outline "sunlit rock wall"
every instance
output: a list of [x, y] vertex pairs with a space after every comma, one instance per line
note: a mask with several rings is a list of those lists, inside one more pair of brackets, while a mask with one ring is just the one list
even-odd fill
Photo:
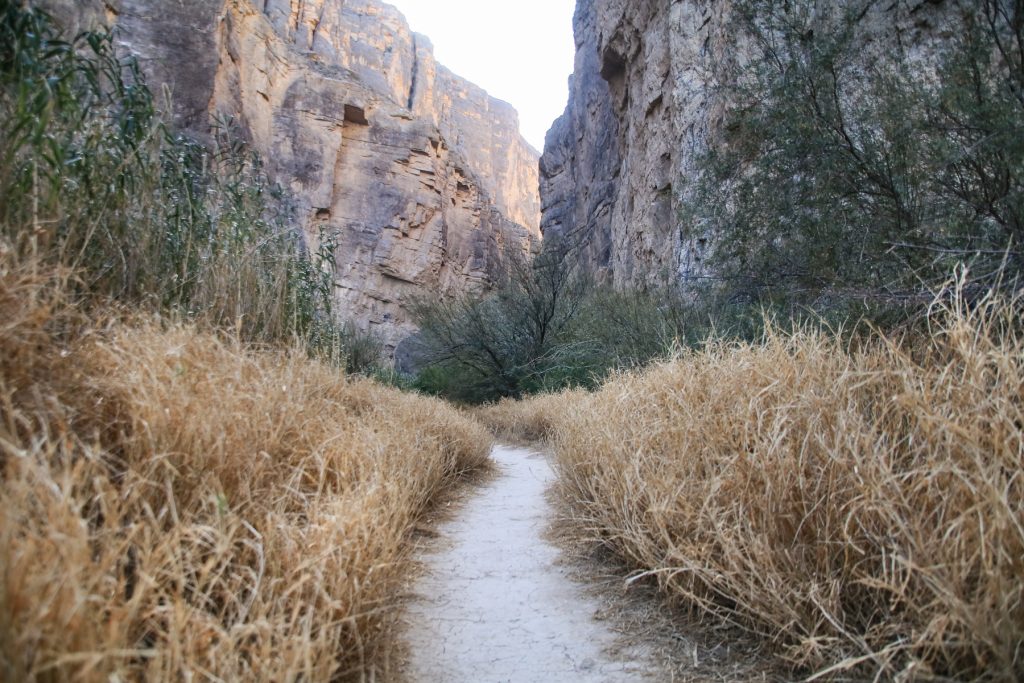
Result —
[[100, 3], [48, 0], [60, 15], [82, 24], [99, 20], [115, 24], [122, 49], [137, 55], [151, 84], [172, 91], [176, 121], [202, 134], [213, 120], [234, 119], [266, 162], [273, 179], [291, 192], [298, 225], [314, 250], [322, 237], [336, 243], [335, 281], [339, 315], [379, 334], [391, 348], [412, 331], [408, 304], [418, 296], [441, 296], [489, 287], [508, 250], [526, 251], [539, 237], [538, 154], [520, 137], [516, 110], [437, 64], [428, 38], [412, 33], [399, 11], [376, 0], [110, 0]]

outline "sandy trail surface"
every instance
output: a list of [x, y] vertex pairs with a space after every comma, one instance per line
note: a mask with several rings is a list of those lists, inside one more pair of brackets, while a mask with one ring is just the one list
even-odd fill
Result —
[[405, 673], [411, 683], [529, 683], [545, 681], [616, 682], [652, 680], [652, 674], [644, 656], [634, 648], [621, 648], [610, 626], [593, 618], [601, 607], [597, 599], [569, 577], [571, 569], [560, 561], [560, 550], [543, 537], [553, 515], [544, 492], [555, 476], [545, 457], [529, 450], [499, 447], [492, 453], [500, 474], [471, 498], [453, 519], [440, 527], [440, 538], [423, 558], [427, 569], [415, 586], [408, 614], [409, 661]]

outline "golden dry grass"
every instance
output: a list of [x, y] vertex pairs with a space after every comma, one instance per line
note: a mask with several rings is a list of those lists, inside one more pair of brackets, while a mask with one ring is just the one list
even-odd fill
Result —
[[[976, 308], [937, 311], [930, 341], [913, 348], [880, 338], [851, 351], [836, 338], [819, 332], [770, 333], [760, 345], [716, 343], [640, 374], [617, 377], [594, 395], [577, 394], [544, 409], [565, 493], [591, 539], [616, 551], [640, 576], [656, 578], [664, 590], [701, 613], [712, 614], [758, 634], [794, 666], [795, 675], [829, 678], [870, 675], [886, 680], [1024, 680], [1024, 340], [1020, 333], [1019, 304], [988, 302]], [[518, 416], [533, 412], [519, 405]]]
[[555, 422], [563, 411], [567, 401], [572, 401], [573, 397], [586, 395], [580, 390], [554, 394], [544, 394], [535, 396], [527, 400], [504, 399], [497, 403], [472, 409], [471, 414], [501, 439], [518, 443], [528, 443], [542, 441], [547, 439]]
[[150, 320], [90, 326], [60, 304], [60, 283], [2, 258], [0, 268], [0, 679], [11, 681], [200, 680], [329, 681], [372, 676], [387, 667], [387, 635], [408, 558], [410, 529], [430, 502], [462, 473], [485, 466], [491, 439], [482, 427], [440, 402], [340, 376], [337, 370], [295, 353], [248, 350], [235, 341], [186, 326]]

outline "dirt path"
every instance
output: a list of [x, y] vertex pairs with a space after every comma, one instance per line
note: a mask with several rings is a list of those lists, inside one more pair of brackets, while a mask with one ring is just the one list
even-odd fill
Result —
[[[559, 550], [543, 538], [552, 513], [544, 492], [555, 475], [544, 457], [528, 450], [497, 447], [493, 454], [500, 474], [468, 502], [453, 521], [443, 524], [436, 549], [424, 557], [428, 569], [417, 583], [409, 611], [407, 633], [411, 651], [406, 673], [409, 682], [490, 683], [556, 681], [592, 682], [649, 680], [647, 663], [636, 653], [616, 647], [616, 636], [607, 625], [593, 618], [601, 605], [568, 577], [568, 569], [558, 564]], [[620, 650], [615, 656], [608, 654], [612, 648]]]

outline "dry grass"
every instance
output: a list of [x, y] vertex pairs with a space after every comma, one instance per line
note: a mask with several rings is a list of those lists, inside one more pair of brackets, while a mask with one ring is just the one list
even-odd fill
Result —
[[16, 681], [203, 680], [321, 681], [366, 678], [386, 667], [386, 638], [401, 577], [408, 565], [409, 531], [432, 499], [464, 472], [485, 466], [491, 437], [481, 427], [442, 403], [344, 377], [300, 353], [250, 351], [232, 339], [154, 320], [88, 326], [60, 303], [60, 283], [4, 258], [0, 267], [0, 680]]
[[696, 610], [737, 624], [772, 643], [800, 674], [837, 679], [875, 675], [886, 680], [1024, 680], [1024, 340], [1020, 333], [1019, 306], [988, 301], [977, 308], [937, 311], [931, 340], [913, 349], [884, 339], [850, 350], [834, 337], [810, 331], [788, 335], [772, 332], [758, 345], [717, 343], [640, 374], [617, 377], [595, 395], [576, 395], [542, 412], [554, 421], [550, 437], [557, 455], [564, 490], [590, 537], [623, 557], [639, 576], [656, 578], [664, 590]]
[[584, 392], [578, 390], [555, 394], [542, 394], [523, 401], [504, 399], [497, 403], [472, 409], [471, 414], [488, 428], [500, 439], [515, 443], [532, 443], [546, 440], [550, 434], [555, 422], [563, 411], [566, 403], [575, 397], [584, 396]]

